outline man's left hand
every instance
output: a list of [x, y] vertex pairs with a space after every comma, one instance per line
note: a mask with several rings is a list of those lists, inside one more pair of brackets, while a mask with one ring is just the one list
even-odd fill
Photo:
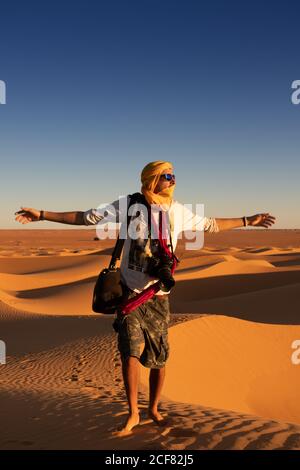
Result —
[[248, 216], [247, 218], [248, 224], [249, 226], [253, 226], [269, 228], [271, 226], [275, 223], [276, 218], [268, 213], [260, 213], [262, 214], [257, 214], [252, 216]]

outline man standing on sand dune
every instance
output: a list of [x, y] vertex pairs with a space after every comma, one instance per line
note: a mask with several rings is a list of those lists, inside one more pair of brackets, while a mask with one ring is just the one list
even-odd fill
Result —
[[[146, 165], [141, 174], [142, 192], [147, 207], [151, 209], [151, 215], [160, 235], [155, 240], [150, 237], [148, 220], [142, 218], [139, 225], [139, 237], [134, 239], [128, 236], [125, 241], [121, 263], [121, 278], [129, 304], [140, 295], [140, 299], [135, 308], [119, 309], [113, 326], [118, 333], [118, 345], [121, 356], [123, 377], [129, 408], [129, 413], [120, 434], [130, 432], [133, 427], [139, 424], [138, 391], [140, 363], [150, 369], [149, 382], [149, 417], [158, 424], [163, 424], [164, 418], [157, 409], [165, 377], [165, 365], [169, 355], [168, 326], [170, 317], [169, 306], [169, 290], [161, 285], [159, 276], [149, 272], [149, 258], [162, 259], [163, 255], [169, 257], [175, 267], [174, 251], [180, 233], [185, 230], [216, 232], [245, 226], [268, 227], [275, 223], [275, 217], [266, 212], [247, 217], [233, 218], [209, 218], [195, 214], [172, 198], [175, 187], [175, 177], [172, 163], [163, 161], [155, 161]], [[106, 223], [116, 215], [115, 222], [121, 222], [127, 219], [127, 203], [125, 212], [121, 210], [121, 201], [120, 199], [107, 206], [107, 210], [91, 209], [85, 212], [78, 211], [61, 213], [45, 211], [24, 207], [17, 214], [15, 220], [23, 224], [42, 220], [75, 225], [93, 225]], [[161, 237], [161, 215], [168, 217], [166, 237]], [[140, 344], [145, 343], [144, 350], [140, 354]], [[129, 234], [131, 225], [135, 222], [132, 217], [128, 230]], [[179, 218], [185, 222], [180, 224], [175, 221]], [[167, 240], [162, 251], [163, 239]]]

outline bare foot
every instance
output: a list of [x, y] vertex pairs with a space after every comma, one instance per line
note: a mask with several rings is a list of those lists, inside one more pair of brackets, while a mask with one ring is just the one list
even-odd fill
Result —
[[159, 425], [163, 425], [167, 424], [167, 419], [162, 416], [158, 411], [159, 410], [150, 410], [149, 408], [148, 413], [148, 415], [155, 423]]
[[123, 436], [131, 433], [131, 431], [134, 427], [138, 425], [140, 420], [139, 413], [140, 412], [135, 412], [137, 413], [130, 413], [127, 418], [123, 426], [117, 432], [113, 433], [118, 436]]

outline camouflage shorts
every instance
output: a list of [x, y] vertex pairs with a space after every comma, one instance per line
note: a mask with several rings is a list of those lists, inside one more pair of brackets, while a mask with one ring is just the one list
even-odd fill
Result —
[[[130, 355], [138, 358], [142, 365], [149, 368], [163, 368], [169, 355], [168, 332], [168, 327], [170, 319], [169, 302], [168, 296], [159, 297], [155, 296], [126, 315], [118, 312], [117, 317], [114, 323], [114, 327], [118, 333], [118, 346], [122, 359], [126, 359]], [[144, 342], [144, 350], [140, 354], [140, 346]]]

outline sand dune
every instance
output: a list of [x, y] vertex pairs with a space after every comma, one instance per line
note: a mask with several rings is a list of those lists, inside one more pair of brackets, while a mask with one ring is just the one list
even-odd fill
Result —
[[38, 289], [18, 291], [1, 292], [1, 296], [4, 302], [11, 306], [29, 312], [33, 312], [60, 315], [92, 314], [91, 302], [94, 284], [96, 280], [94, 276], [86, 280], [73, 282], [68, 284], [66, 283], [59, 286], [47, 287]]
[[[235, 258], [234, 256], [229, 255], [227, 256], [223, 256], [222, 259], [208, 265], [201, 266], [188, 268], [181, 268], [176, 275], [176, 280], [190, 279], [192, 270], [194, 277], [197, 273], [197, 278], [206, 278], [214, 276], [221, 276], [231, 274], [240, 274], [264, 272], [268, 272], [274, 270], [274, 266], [270, 262], [263, 260], [252, 260], [242, 261]], [[191, 263], [186, 263], [187, 266]]]
[[21, 231], [0, 233], [0, 338], [7, 344], [7, 365], [0, 365], [0, 421], [7, 423], [0, 437], [0, 449], [247, 449], [300, 449], [300, 407], [297, 397], [300, 384], [300, 366], [291, 363], [292, 342], [300, 337], [300, 250], [298, 233], [267, 232], [210, 234], [202, 251], [184, 253], [176, 275], [177, 281], [171, 300], [173, 314], [170, 335], [171, 352], [162, 402], [162, 412], [168, 419], [165, 427], [159, 427], [147, 418], [147, 372], [143, 368], [140, 396], [142, 423], [124, 438], [116, 438], [112, 432], [123, 422], [127, 409], [121, 374], [121, 366], [111, 316], [92, 314], [90, 302], [96, 274], [108, 263], [112, 242], [94, 242], [92, 231]]
[[294, 340], [300, 337], [300, 326], [267, 325], [221, 316], [205, 316], [205, 317], [174, 326], [170, 331], [170, 342], [172, 353], [168, 368], [168, 378], [165, 389], [165, 395], [174, 400], [200, 404], [206, 406], [243, 412], [271, 419], [300, 423], [300, 404], [298, 398], [299, 370], [291, 361], [293, 350], [291, 346]]
[[[202, 300], [194, 299], [190, 300], [187, 298], [181, 302], [177, 293], [176, 298], [172, 300], [173, 310], [180, 312], [184, 311], [195, 312], [201, 312], [209, 314], [225, 314], [229, 316], [259, 322], [275, 324], [300, 325], [300, 298], [299, 294], [300, 286], [299, 282], [294, 284], [286, 285], [273, 288], [262, 289], [251, 292], [246, 292], [234, 294], [224, 297], [211, 298]], [[270, 309], [272, 309], [272, 315], [270, 318]]]
[[60, 270], [64, 270], [73, 268], [75, 272], [80, 270], [83, 267], [91, 267], [95, 268], [98, 264], [106, 263], [109, 257], [105, 250], [101, 251], [97, 250], [97, 251], [86, 253], [85, 252], [71, 255], [62, 255], [56, 256], [48, 255], [40, 258], [36, 257], [5, 257], [1, 256], [0, 259], [1, 273], [14, 274], [37, 274], [41, 275], [45, 273], [48, 275], [53, 271], [55, 272]]
[[41, 264], [31, 263], [27, 258], [26, 270], [30, 270], [30, 274], [25, 272], [20, 273], [20, 269], [25, 269], [25, 264], [19, 264], [15, 263], [15, 270], [19, 274], [12, 274], [13, 266], [10, 265], [0, 264], [2, 270], [8, 270], [8, 265], [10, 273], [4, 272], [0, 273], [0, 285], [1, 299], [8, 304], [22, 310], [29, 312], [56, 314], [73, 314], [77, 311], [84, 314], [92, 314], [91, 301], [93, 289], [97, 274], [108, 264], [110, 258], [106, 255], [100, 255], [98, 250], [95, 257], [90, 254], [84, 254], [68, 257], [66, 265], [62, 263], [60, 258], [47, 256]]

